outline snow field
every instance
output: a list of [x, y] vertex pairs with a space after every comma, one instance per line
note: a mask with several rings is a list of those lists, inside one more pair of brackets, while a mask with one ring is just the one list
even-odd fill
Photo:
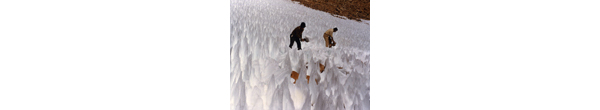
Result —
[[[327, 13], [311, 9], [287, 0], [231, 0], [230, 37], [230, 109], [241, 110], [249, 109], [254, 110], [278, 110], [282, 109], [287, 110], [295, 109], [302, 110], [359, 109], [357, 110], [369, 109], [370, 95], [370, 82], [369, 24], [337, 18], [332, 16]], [[309, 38], [310, 42], [302, 42], [302, 50], [297, 50], [296, 43], [289, 49], [289, 34], [301, 22], [308, 24], [303, 33], [303, 38]], [[338, 27], [339, 31], [333, 34], [338, 45], [332, 48], [326, 48], [322, 35], [328, 28]], [[295, 84], [289, 74], [293, 71], [299, 72], [300, 76]], [[318, 68], [320, 63], [326, 65], [325, 70], [321, 73]], [[305, 79], [306, 74], [311, 78]], [[319, 81], [317, 86], [315, 81]]]

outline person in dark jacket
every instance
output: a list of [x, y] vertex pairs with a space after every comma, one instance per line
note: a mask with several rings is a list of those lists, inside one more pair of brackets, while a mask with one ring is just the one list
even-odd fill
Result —
[[302, 39], [302, 33], [304, 29], [306, 26], [304, 22], [302, 22], [301, 25], [295, 28], [290, 35], [290, 43], [289, 47], [292, 48], [294, 42], [298, 43], [297, 44], [298, 50], [301, 50], [301, 45], [300, 41], [304, 41], [308, 42], [308, 39]]

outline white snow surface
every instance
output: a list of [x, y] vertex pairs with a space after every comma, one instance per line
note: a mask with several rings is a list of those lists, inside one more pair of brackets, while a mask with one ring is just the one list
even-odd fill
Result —
[[[368, 20], [361, 22], [337, 18], [327, 13], [309, 8], [289, 0], [230, 0], [230, 109], [235, 110], [331, 110], [335, 109], [364, 110], [370, 108], [370, 37]], [[310, 42], [302, 42], [302, 50], [298, 50], [295, 42], [291, 50], [288, 46], [290, 42], [289, 35], [295, 27], [299, 26], [301, 22], [306, 22], [306, 27], [303, 33], [303, 38], [309, 38]], [[326, 30], [337, 26], [338, 31], [333, 34], [334, 39], [338, 44], [332, 48], [326, 48], [323, 35]], [[294, 85], [294, 79], [290, 77], [292, 71], [298, 72], [300, 76]], [[319, 63], [326, 65], [325, 71], [319, 73]], [[311, 76], [307, 85], [306, 75]], [[319, 80], [318, 86], [315, 82], [315, 78]]]

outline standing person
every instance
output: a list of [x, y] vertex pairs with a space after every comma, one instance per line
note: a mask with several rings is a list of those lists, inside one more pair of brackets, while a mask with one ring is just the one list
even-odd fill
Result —
[[300, 41], [304, 41], [308, 42], [308, 39], [302, 39], [302, 33], [304, 29], [306, 26], [304, 22], [302, 22], [300, 26], [296, 27], [290, 35], [290, 43], [289, 47], [292, 48], [294, 42], [298, 43], [297, 44], [298, 50], [301, 50], [301, 45]]
[[336, 33], [338, 29], [336, 27], [332, 29], [329, 29], [325, 32], [323, 36], [325, 41], [326, 46], [325, 44], [325, 46], [331, 48], [333, 45], [334, 47], [336, 43], [333, 39], [332, 35], [335, 31]]

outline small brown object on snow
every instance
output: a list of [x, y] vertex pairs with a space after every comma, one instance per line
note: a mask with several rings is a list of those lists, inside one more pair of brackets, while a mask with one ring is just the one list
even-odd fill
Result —
[[298, 79], [299, 73], [298, 73], [294, 71], [292, 71], [291, 76], [295, 81], [294, 80], [294, 85], [297, 79]]
[[[292, 77], [295, 81], [294, 82], [293, 81], [294, 85], [297, 80], [299, 76], [299, 73], [298, 73], [294, 71], [292, 71], [291, 74], [291, 79]], [[307, 83], [309, 83], [310, 76], [307, 75], [307, 77], [306, 75]], [[316, 82], [316, 79], [315, 80]]]
[[343, 69], [343, 67], [338, 67], [338, 69]]
[[307, 85], [309, 82], [309, 78], [311, 77], [307, 75], [306, 77], [307, 81]]
[[[308, 62], [306, 62], [305, 65], [308, 65]], [[305, 67], [308, 68], [308, 66]]]
[[320, 69], [321, 74], [324, 70], [326, 68], [324, 67], [326, 66], [319, 63]]
[[309, 42], [309, 39], [308, 38], [305, 38], [301, 39], [301, 41]]

